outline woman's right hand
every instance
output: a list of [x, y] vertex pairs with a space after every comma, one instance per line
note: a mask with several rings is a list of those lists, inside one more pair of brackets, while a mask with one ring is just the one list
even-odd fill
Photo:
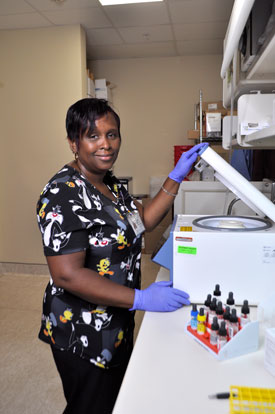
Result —
[[139, 310], [157, 312], [169, 312], [174, 311], [180, 308], [184, 305], [190, 305], [189, 296], [186, 292], [177, 289], [172, 287], [172, 281], [162, 281], [151, 284], [147, 289], [141, 290], [136, 289], [135, 291], [134, 306], [129, 310]]

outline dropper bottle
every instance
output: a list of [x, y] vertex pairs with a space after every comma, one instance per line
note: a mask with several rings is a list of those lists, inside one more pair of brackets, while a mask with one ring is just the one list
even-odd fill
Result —
[[218, 332], [217, 345], [219, 351], [227, 342], [227, 333], [225, 325], [225, 321], [222, 321]]
[[239, 325], [238, 321], [237, 312], [235, 308], [233, 308], [231, 314], [230, 319], [229, 328], [228, 332], [230, 340], [236, 333], [237, 333], [239, 329]]
[[218, 319], [216, 316], [213, 318], [213, 322], [211, 326], [210, 337], [210, 344], [213, 345], [217, 345], [218, 334], [219, 328]]
[[191, 316], [190, 325], [191, 329], [196, 330], [197, 330], [198, 321], [197, 319], [198, 313], [197, 306], [196, 304], [192, 304]]
[[221, 293], [220, 286], [221, 285], [217, 284], [216, 283], [215, 288], [213, 292], [213, 297], [215, 297], [218, 302], [221, 298]]
[[220, 325], [222, 320], [223, 320], [224, 311], [222, 302], [220, 300], [217, 304], [216, 310], [216, 314], [218, 322], [219, 326]]
[[204, 303], [204, 307], [206, 316], [206, 320], [208, 320], [208, 316], [210, 308], [211, 300], [211, 296], [212, 298], [211, 294], [208, 294], [206, 299]]
[[241, 323], [241, 327], [244, 327], [246, 324], [250, 322], [250, 315], [249, 317], [250, 311], [248, 303], [248, 300], [244, 300], [243, 303], [241, 310], [241, 317], [240, 319]]
[[223, 316], [223, 320], [224, 319], [227, 332], [229, 332], [230, 318], [231, 317], [230, 308], [229, 306], [226, 306], [225, 311]]
[[233, 292], [229, 292], [228, 295], [228, 297], [226, 301], [226, 305], [231, 307], [229, 308], [232, 309], [233, 309], [235, 304], [235, 300], [233, 296]]
[[208, 317], [207, 328], [208, 332], [210, 332], [212, 323], [213, 323], [213, 319], [216, 315], [217, 299], [214, 297], [213, 297], [210, 304], [209, 309]]
[[204, 308], [201, 307], [199, 313], [197, 317], [198, 322], [197, 327], [197, 333], [200, 335], [204, 335], [206, 330], [206, 316], [204, 312]]

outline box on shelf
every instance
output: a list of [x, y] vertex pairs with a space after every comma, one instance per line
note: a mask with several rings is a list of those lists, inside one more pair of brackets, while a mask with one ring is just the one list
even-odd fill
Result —
[[227, 109], [224, 108], [223, 105], [222, 101], [212, 101], [208, 102], [203, 102], [202, 105], [202, 111], [207, 112], [219, 112], [223, 114], [221, 115], [226, 115], [227, 113]]
[[112, 84], [105, 79], [95, 79], [95, 94], [96, 98], [103, 99], [108, 100], [106, 101], [112, 102], [112, 93], [110, 85]]
[[[221, 139], [222, 133], [222, 120], [224, 116], [228, 115], [228, 110], [223, 107], [222, 101], [212, 101], [208, 102], [202, 102], [202, 137], [219, 138]], [[200, 138], [199, 119], [199, 104], [197, 104], [198, 109], [197, 110], [197, 125], [198, 129], [190, 130], [187, 131], [187, 138], [197, 140]]]
[[95, 98], [96, 97], [95, 90], [95, 84], [93, 80], [89, 77], [87, 77], [87, 96], [91, 98]]
[[206, 132], [207, 136], [217, 136], [215, 135], [221, 136], [222, 130], [222, 120], [221, 113], [219, 112], [206, 112]]
[[187, 138], [190, 139], [199, 139], [200, 137], [200, 131], [198, 130], [188, 130], [187, 133]]

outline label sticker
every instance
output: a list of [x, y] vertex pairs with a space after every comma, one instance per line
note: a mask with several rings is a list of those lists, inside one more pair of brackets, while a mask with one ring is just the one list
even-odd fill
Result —
[[176, 236], [175, 240], [177, 241], [184, 242], [192, 242], [193, 240], [193, 238], [189, 237], [182, 237]]
[[190, 226], [180, 226], [180, 231], [192, 231], [192, 227]]
[[191, 254], [196, 255], [197, 253], [197, 249], [196, 247], [182, 246], [178, 246], [178, 253], [189, 254]]

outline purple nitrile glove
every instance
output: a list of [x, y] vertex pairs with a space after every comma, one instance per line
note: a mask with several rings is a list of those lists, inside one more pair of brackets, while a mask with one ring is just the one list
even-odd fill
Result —
[[168, 175], [171, 179], [179, 183], [181, 183], [186, 176], [189, 172], [193, 164], [196, 160], [198, 156], [198, 153], [202, 147], [206, 147], [210, 144], [206, 143], [201, 143], [196, 145], [186, 152], [184, 152], [181, 156], [172, 172]]
[[180, 290], [172, 287], [172, 281], [162, 281], [151, 284], [147, 289], [141, 290], [135, 289], [135, 295], [133, 307], [129, 310], [139, 310], [157, 312], [170, 312], [176, 310], [184, 305], [189, 305], [190, 301], [188, 300], [189, 296], [186, 292]]

